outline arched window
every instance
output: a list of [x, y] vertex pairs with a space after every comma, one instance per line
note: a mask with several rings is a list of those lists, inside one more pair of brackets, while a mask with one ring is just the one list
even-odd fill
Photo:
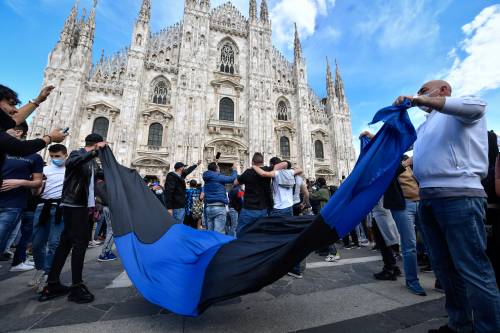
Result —
[[106, 140], [107, 135], [109, 126], [109, 121], [107, 118], [103, 117], [99, 117], [94, 120], [94, 121], [92, 133], [98, 134], [100, 135]]
[[286, 104], [284, 101], [280, 101], [278, 104], [278, 110], [277, 114], [278, 116], [278, 120], [285, 121], [289, 121], [290, 119], [287, 105]]
[[149, 126], [148, 140], [148, 146], [152, 146], [161, 147], [162, 145], [163, 130], [163, 126], [159, 123], [154, 123]]
[[284, 136], [280, 138], [280, 154], [281, 156], [286, 158], [290, 157], [290, 142], [288, 138]]
[[229, 98], [225, 97], [220, 100], [219, 107], [219, 120], [232, 121], [234, 121], [234, 102]]
[[320, 140], [316, 140], [315, 143], [315, 157], [318, 159], [324, 159], [324, 153], [323, 144]]
[[220, 70], [222, 72], [227, 73], [234, 74], [235, 54], [233, 48], [230, 44], [224, 44], [221, 49]]
[[159, 80], [153, 84], [153, 88], [151, 96], [151, 102], [157, 104], [166, 105], [169, 101], [169, 85], [166, 80], [162, 79], [160, 80]]

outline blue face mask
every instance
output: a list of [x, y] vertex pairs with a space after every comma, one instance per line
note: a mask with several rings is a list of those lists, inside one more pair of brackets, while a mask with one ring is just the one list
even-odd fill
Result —
[[63, 159], [52, 159], [52, 163], [56, 166], [59, 167], [64, 166], [65, 162], [65, 160]]

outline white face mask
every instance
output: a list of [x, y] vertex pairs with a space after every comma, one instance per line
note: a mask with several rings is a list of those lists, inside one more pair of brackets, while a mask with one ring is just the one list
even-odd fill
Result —
[[[437, 88], [431, 91], [432, 92], [427, 92], [423, 94], [418, 94], [414, 96], [414, 98], [423, 96], [430, 97], [430, 95], [437, 91], [439, 91], [439, 88]], [[433, 110], [429, 107], [425, 106], [417, 106], [419, 109], [423, 111], [428, 113], [432, 111]]]
[[157, 190], [156, 193], [157, 195], [161, 195], [163, 192], [163, 190]]

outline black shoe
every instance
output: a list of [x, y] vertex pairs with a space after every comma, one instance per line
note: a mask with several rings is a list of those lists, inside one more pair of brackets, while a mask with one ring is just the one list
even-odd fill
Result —
[[397, 266], [395, 266], [393, 270], [394, 275], [397, 277], [398, 277], [402, 276], [402, 273], [399, 267]]
[[381, 272], [373, 274], [374, 278], [378, 280], [383, 280], [396, 281], [397, 279], [393, 272], [385, 271], [387, 270], [382, 270]]
[[434, 289], [439, 292], [444, 293], [445, 293], [445, 291], [442, 287], [439, 281], [439, 280], [436, 279]]
[[431, 272], [433, 271], [431, 266], [432, 265], [428, 264], [426, 266], [421, 268], [421, 272], [427, 272], [425, 273]]
[[59, 283], [51, 283], [44, 287], [38, 299], [40, 302], [44, 302], [58, 297], [65, 296], [70, 290], [70, 288]]
[[459, 333], [456, 331], [451, 329], [448, 325], [444, 325], [437, 329], [434, 329], [428, 330], [428, 333]]
[[83, 283], [82, 283], [75, 286], [71, 286], [70, 289], [68, 297], [68, 301], [71, 301], [80, 304], [89, 303], [94, 301], [94, 296]]

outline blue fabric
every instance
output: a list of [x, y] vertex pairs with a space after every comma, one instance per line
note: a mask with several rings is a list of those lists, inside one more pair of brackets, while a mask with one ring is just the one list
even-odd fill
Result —
[[223, 203], [227, 204], [228, 202], [225, 185], [228, 184], [232, 184], [237, 177], [237, 173], [234, 169], [231, 175], [229, 176], [224, 175], [219, 172], [215, 172], [209, 170], [203, 173], [203, 179], [205, 183], [204, 189], [205, 197], [205, 203]]
[[380, 121], [385, 123], [374, 138], [361, 150], [360, 156], [353, 171], [319, 213], [330, 227], [335, 228], [340, 237], [347, 235], [366, 216], [379, 200], [392, 180], [394, 176], [401, 157], [413, 143], [416, 139], [416, 132], [406, 111], [412, 104], [407, 100], [403, 104], [396, 106], [389, 106], [378, 111], [372, 120], [371, 125]]
[[182, 224], [175, 224], [157, 241], [152, 244], [146, 244], [138, 240], [133, 232], [119, 237], [115, 237], [115, 241], [122, 263], [126, 270], [128, 275], [135, 286], [148, 301], [168, 309], [178, 314], [195, 317], [198, 313], [197, 309], [206, 268], [213, 256], [222, 245], [235, 239], [215, 232], [200, 231]]

